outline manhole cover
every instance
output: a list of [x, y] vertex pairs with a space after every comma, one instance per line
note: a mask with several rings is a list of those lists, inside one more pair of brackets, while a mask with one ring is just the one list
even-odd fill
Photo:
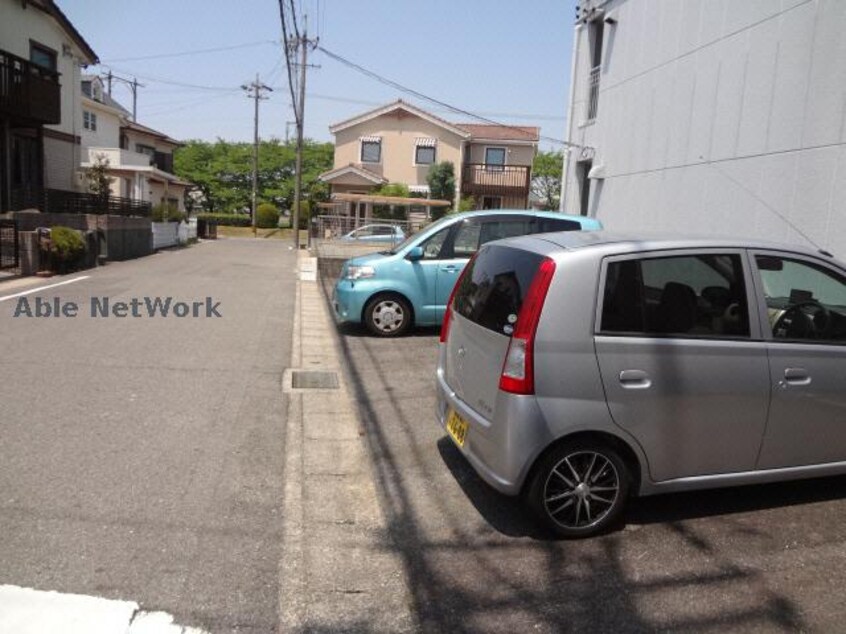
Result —
[[336, 372], [306, 371], [294, 371], [292, 374], [292, 387], [295, 389], [335, 389], [339, 388], [338, 378]]

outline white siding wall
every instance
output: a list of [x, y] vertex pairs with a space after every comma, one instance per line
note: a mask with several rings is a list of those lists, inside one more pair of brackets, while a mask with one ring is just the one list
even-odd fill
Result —
[[85, 191], [85, 184], [77, 184], [77, 175], [79, 160], [79, 146], [68, 141], [44, 137], [44, 184], [46, 188], [72, 191], [80, 189]]
[[[83, 98], [78, 116], [82, 147], [98, 147], [119, 148], [120, 140], [120, 117], [113, 111], [90, 99]], [[83, 111], [93, 112], [97, 117], [97, 131], [92, 131], [84, 128], [83, 119]]]
[[846, 36], [846, 3], [842, 0], [687, 0], [680, 2], [656, 0], [612, 0], [603, 6], [619, 23], [606, 26], [598, 112], [595, 122], [585, 125], [589, 67], [588, 28], [576, 29], [580, 52], [575, 78], [575, 102], [571, 141], [593, 149], [573, 151], [568, 170], [566, 210], [579, 210], [579, 190], [575, 178], [575, 159], [594, 154], [594, 165], [605, 165], [605, 181], [591, 181], [591, 208], [609, 229], [674, 231], [747, 236], [806, 243], [791, 223], [817, 244], [846, 259]]

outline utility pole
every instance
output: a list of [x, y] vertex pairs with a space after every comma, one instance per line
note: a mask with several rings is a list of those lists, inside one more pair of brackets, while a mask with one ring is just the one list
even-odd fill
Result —
[[133, 122], [137, 122], [137, 91], [138, 85], [137, 78], [133, 78], [132, 85], [131, 83], [132, 88], [133, 102], [133, 119], [132, 117]]
[[145, 85], [137, 81], [137, 78], [130, 79], [114, 75], [110, 69], [106, 76], [107, 82], [107, 92], [110, 97], [112, 93], [112, 85], [113, 81], [118, 81], [123, 83], [131, 90], [133, 103], [132, 110], [132, 121], [137, 122], [137, 95], [139, 87], [145, 87]]
[[252, 202], [252, 227], [254, 238], [257, 234], [257, 200], [258, 178], [259, 125], [259, 101], [268, 98], [263, 95], [263, 91], [268, 91], [272, 92], [272, 88], [260, 82], [258, 73], [254, 82], [250, 84], [245, 84], [240, 87], [247, 92], [248, 97], [254, 99], [254, 142], [253, 163], [252, 186], [252, 194], [251, 198]]
[[[303, 32], [299, 38], [293, 38], [293, 44], [300, 49], [301, 57], [300, 64], [299, 94], [295, 108], [297, 131], [295, 192], [294, 197], [293, 226], [294, 248], [299, 250], [299, 222], [302, 192], [302, 160], [304, 125], [304, 107], [306, 86], [307, 54], [309, 47], [316, 48], [318, 40], [309, 40], [307, 36], [308, 19], [306, 14]], [[310, 220], [307, 229], [307, 234], [310, 245], [311, 229]]]

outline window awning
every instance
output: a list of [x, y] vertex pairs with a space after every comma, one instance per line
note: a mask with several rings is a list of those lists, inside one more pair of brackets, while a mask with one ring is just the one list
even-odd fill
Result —
[[374, 136], [370, 135], [372, 136], [364, 136], [360, 137], [360, 141], [363, 142], [367, 142], [380, 143], [382, 139], [381, 138], [380, 136]]
[[415, 140], [415, 147], [436, 147], [437, 143], [437, 139], [433, 138], [417, 137]]

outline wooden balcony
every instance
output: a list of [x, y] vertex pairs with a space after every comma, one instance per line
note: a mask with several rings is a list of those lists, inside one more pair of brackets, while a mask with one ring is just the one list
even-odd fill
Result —
[[531, 177], [531, 166], [522, 166], [474, 164], [465, 164], [463, 167], [461, 189], [462, 195], [481, 196], [528, 197]]
[[59, 73], [44, 68], [0, 49], [0, 116], [22, 120], [37, 124], [59, 124], [61, 119]]

